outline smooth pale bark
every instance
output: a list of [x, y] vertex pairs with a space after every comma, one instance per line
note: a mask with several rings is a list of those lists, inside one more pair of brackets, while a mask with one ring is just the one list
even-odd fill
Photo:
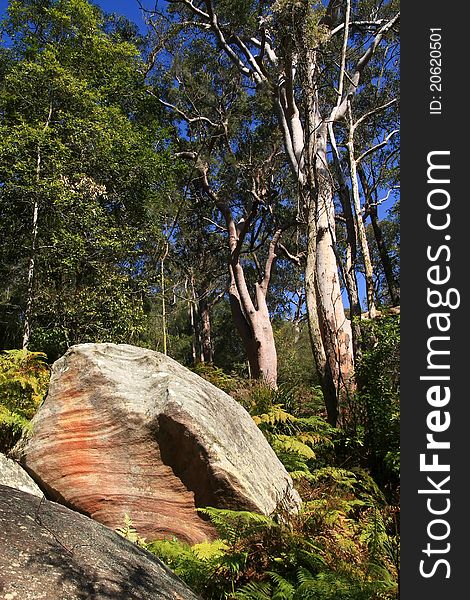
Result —
[[347, 143], [350, 165], [352, 194], [359, 242], [361, 249], [364, 265], [367, 301], [369, 318], [374, 319], [376, 316], [376, 311], [373, 275], [373, 269], [361, 207], [357, 168], [357, 162], [355, 156], [354, 134], [355, 129], [352, 123], [351, 112], [349, 109], [350, 117], [349, 137]]
[[229, 260], [229, 299], [234, 322], [239, 333], [246, 351], [252, 377], [263, 381], [272, 388], [277, 388], [277, 355], [271, 321], [266, 300], [273, 268], [277, 257], [277, 248], [282, 231], [278, 230], [273, 234], [269, 247], [268, 256], [264, 265], [264, 270], [256, 281], [254, 299], [250, 294], [240, 256], [244, 241], [251, 225], [256, 217], [260, 200], [254, 192], [254, 201], [247, 208], [247, 217], [236, 223], [228, 202], [224, 199], [211, 187], [208, 177], [208, 165], [194, 152], [180, 152], [179, 157], [193, 161], [200, 176], [199, 182], [208, 198], [215, 204], [224, 219], [228, 236]]
[[372, 197], [372, 193], [363, 169], [359, 165], [358, 173], [365, 196], [366, 200], [366, 210], [371, 219], [371, 223], [381, 262], [388, 288], [391, 301], [393, 306], [399, 306], [400, 302], [400, 295], [399, 286], [394, 275], [392, 264], [380, 224], [378, 216], [377, 205]]
[[317, 225], [316, 246], [316, 275], [321, 334], [329, 369], [336, 391], [338, 405], [342, 395], [351, 391], [354, 363], [351, 325], [345, 314], [341, 293], [336, 252], [335, 217], [334, 211], [333, 192], [331, 185], [331, 179], [327, 166], [326, 148], [327, 140], [326, 125], [317, 128], [316, 173], [318, 189], [317, 193], [316, 220]]
[[316, 301], [319, 296], [317, 284], [316, 253], [317, 229], [314, 211], [309, 211], [307, 231], [307, 250], [305, 272], [305, 287], [308, 325], [312, 350], [327, 413], [329, 424], [336, 425], [339, 412], [337, 392], [333, 374], [325, 350], [322, 329], [320, 324], [322, 312]]
[[[276, 259], [276, 249], [282, 231], [278, 230], [271, 240], [268, 257], [266, 261], [263, 277], [255, 285], [255, 296], [253, 302], [247, 287], [243, 270], [239, 260], [240, 237], [236, 245], [232, 246], [230, 270], [231, 279], [229, 292], [231, 308], [235, 323], [244, 344], [250, 366], [250, 371], [253, 378], [263, 380], [269, 387], [277, 388], [277, 354], [272, 326], [266, 299], [273, 267]], [[229, 225], [229, 229], [234, 226], [233, 222]]]
[[36, 249], [38, 233], [39, 205], [35, 200], [33, 208], [31, 239], [31, 250], [28, 268], [27, 289], [27, 299], [24, 319], [22, 348], [27, 349], [29, 345], [31, 333], [31, 320], [33, 311], [34, 295], [35, 263], [36, 265]]
[[230, 303], [234, 322], [240, 335], [247, 354], [250, 367], [251, 378], [263, 380], [269, 387], [277, 388], [277, 354], [273, 332], [265, 295], [260, 288], [260, 284], [256, 284], [256, 291], [257, 305], [256, 309], [247, 312], [247, 308], [241, 299], [235, 280], [233, 278], [229, 290]]

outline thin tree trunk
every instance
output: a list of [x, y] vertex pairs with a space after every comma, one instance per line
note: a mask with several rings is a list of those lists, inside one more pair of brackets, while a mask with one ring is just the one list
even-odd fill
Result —
[[[35, 200], [33, 208], [32, 228], [31, 237], [31, 250], [28, 269], [27, 288], [27, 299], [24, 319], [22, 348], [27, 349], [29, 345], [31, 334], [31, 322], [33, 310], [34, 298], [34, 284], [35, 276], [36, 250], [38, 231], [39, 205], [37, 200]], [[38, 151], [38, 162], [40, 166], [40, 155]]]
[[201, 361], [207, 363], [213, 363], [213, 352], [211, 336], [211, 329], [210, 308], [206, 298], [199, 299], [198, 308], [199, 331], [200, 353]]
[[339, 153], [337, 147], [333, 123], [331, 122], [328, 126], [329, 135], [332, 148], [334, 165], [339, 185], [338, 195], [341, 203], [342, 209], [346, 224], [346, 259], [342, 271], [343, 276], [348, 296], [353, 340], [353, 348], [355, 361], [359, 360], [361, 353], [361, 337], [360, 322], [362, 311], [359, 296], [356, 273], [357, 259], [357, 232], [352, 205], [351, 196], [341, 162]]
[[166, 290], [165, 285], [164, 266], [164, 262], [166, 257], [168, 253], [168, 244], [167, 244], [164, 255], [162, 256], [161, 263], [161, 274], [160, 272], [161, 280], [162, 306], [162, 327], [163, 349], [163, 354], [167, 355], [167, 325], [166, 321], [167, 317], [166, 312], [166, 296], [165, 298]]
[[388, 288], [391, 301], [393, 306], [399, 306], [400, 302], [400, 294], [399, 287], [394, 276], [392, 264], [390, 257], [384, 238], [378, 217], [378, 213], [376, 204], [373, 199], [371, 191], [365, 174], [363, 168], [359, 165], [358, 173], [365, 196], [367, 212], [370, 216], [373, 231]]
[[[39, 221], [39, 204], [37, 196], [34, 201], [33, 210], [31, 240], [31, 250], [28, 268], [27, 289], [27, 296], [24, 321], [23, 332], [22, 348], [27, 349], [29, 345], [31, 336], [31, 322], [33, 313], [35, 276], [37, 253], [37, 241], [39, 229], [38, 225]], [[42, 161], [41, 148], [41, 141], [39, 140], [37, 145], [36, 168], [35, 178], [36, 182], [36, 193], [39, 193], [39, 189], [41, 177], [41, 165]], [[53, 104], [51, 99], [48, 113], [42, 132], [45, 135], [51, 120], [53, 109]]]
[[350, 163], [352, 193], [354, 208], [356, 215], [356, 223], [358, 234], [364, 265], [366, 287], [367, 301], [369, 316], [373, 320], [376, 316], [376, 311], [373, 276], [373, 269], [361, 207], [359, 187], [358, 183], [357, 164], [355, 156], [355, 150], [354, 139], [355, 129], [352, 118], [351, 107], [349, 104], [349, 135], [347, 145]]

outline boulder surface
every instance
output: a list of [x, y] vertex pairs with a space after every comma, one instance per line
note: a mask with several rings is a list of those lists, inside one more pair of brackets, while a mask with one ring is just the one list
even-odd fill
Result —
[[42, 497], [43, 493], [34, 481], [18, 463], [6, 457], [4, 454], [0, 453], [0, 484], [24, 491], [37, 496]]
[[196, 507], [208, 506], [271, 513], [281, 501], [289, 509], [296, 509], [300, 501], [288, 474], [247, 412], [230, 396], [163, 354], [127, 345], [101, 344], [85, 344], [72, 347], [53, 367], [49, 394], [32, 422], [32, 433], [17, 446], [15, 454], [50, 499], [60, 502], [113, 528], [121, 527], [127, 513], [138, 533], [147, 540], [176, 537], [191, 544], [216, 537], [212, 526], [198, 515]]
[[29, 494], [0, 485], [0, 598], [12, 600], [197, 600], [196, 596], [165, 566], [155, 557], [104, 526], [67, 508]]

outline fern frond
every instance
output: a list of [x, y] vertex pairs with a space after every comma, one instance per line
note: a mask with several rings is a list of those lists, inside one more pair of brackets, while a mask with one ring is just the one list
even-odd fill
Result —
[[267, 424], [273, 426], [280, 423], [294, 422], [298, 419], [286, 411], [281, 404], [274, 404], [268, 412], [260, 415], [255, 415], [252, 417], [254, 421], [258, 426], [263, 424]]
[[312, 473], [313, 477], [313, 481], [318, 481], [322, 479], [330, 479], [340, 486], [347, 490], [353, 491], [358, 481], [357, 475], [353, 472], [348, 470], [335, 467], [326, 467], [317, 469]]
[[31, 425], [28, 419], [17, 413], [13, 412], [9, 410], [5, 407], [0, 405], [0, 427], [6, 427], [11, 429], [15, 433], [22, 433], [31, 430]]
[[271, 600], [271, 586], [269, 582], [249, 582], [238, 590], [232, 595], [233, 598], [239, 600]]
[[235, 511], [227, 509], [218, 509], [210, 507], [196, 509], [199, 512], [208, 516], [222, 538], [230, 542], [232, 542], [255, 531], [278, 527], [278, 525], [271, 517], [257, 513], [248, 511]]
[[274, 591], [272, 595], [272, 600], [292, 600], [293, 596], [294, 596], [295, 588], [292, 584], [279, 574], [275, 572], [268, 571], [267, 573], [271, 578], [275, 586]]
[[210, 542], [206, 541], [192, 546], [192, 550], [197, 558], [201, 560], [208, 560], [212, 559], [219, 558], [224, 555], [229, 548], [225, 541], [219, 539], [214, 540], [216, 541]]
[[282, 435], [278, 434], [273, 436], [273, 446], [276, 445], [278, 450], [286, 452], [292, 452], [297, 454], [307, 460], [314, 459], [316, 456], [314, 451], [306, 444], [297, 437], [299, 436], [294, 436]]
[[116, 529], [116, 530], [121, 536], [130, 541], [141, 547], [147, 548], [145, 538], [141, 537], [133, 526], [130, 516], [126, 513], [124, 516], [124, 526]]
[[303, 567], [300, 567], [297, 571], [297, 577], [299, 584], [307, 583], [311, 583], [314, 579], [314, 575], [307, 569]]

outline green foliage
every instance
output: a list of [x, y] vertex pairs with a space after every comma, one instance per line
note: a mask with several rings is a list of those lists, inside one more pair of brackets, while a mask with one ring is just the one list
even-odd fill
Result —
[[25, 350], [10, 350], [0, 353], [0, 448], [2, 452], [8, 451], [18, 439], [22, 433], [29, 429], [29, 423], [46, 394], [49, 381], [49, 368], [46, 362], [46, 355], [39, 352], [29, 352]]
[[298, 387], [301, 384], [307, 388], [318, 385], [318, 380], [315, 369], [308, 331], [306, 323], [299, 324], [298, 329], [291, 321], [275, 322], [274, 331], [278, 361], [278, 380], [280, 384], [285, 384]]
[[140, 536], [133, 526], [133, 524], [130, 516], [126, 513], [124, 517], [124, 525], [116, 530], [121, 536], [130, 541], [141, 547], [146, 548], [147, 546], [145, 539]]
[[198, 544], [192, 547], [176, 540], [164, 540], [156, 541], [148, 545], [148, 550], [166, 563], [178, 576], [182, 578], [192, 590], [206, 598], [224, 598], [233, 588], [233, 579], [244, 566], [247, 557], [233, 553], [228, 553], [228, 547], [225, 541], [218, 539], [211, 543]]
[[[144, 326], [144, 299], [150, 288], [151, 258], [161, 238], [158, 215], [161, 196], [174, 169], [163, 146], [163, 136], [156, 114], [152, 115], [137, 46], [107, 24], [100, 10], [85, 0], [54, 0], [47, 2], [16, 1], [11, 3], [5, 28], [14, 42], [7, 52], [9, 60], [0, 83], [0, 235], [5, 242], [0, 251], [0, 319], [5, 325], [0, 344], [4, 347], [18, 344], [28, 296], [33, 295], [31, 348], [46, 351], [51, 358], [58, 357], [70, 344], [88, 341], [137, 342]], [[34, 265], [34, 289], [28, 289], [28, 270]], [[37, 211], [37, 233], [31, 224]]]
[[368, 581], [360, 582], [344, 577], [339, 577], [333, 573], [321, 573], [314, 575], [308, 570], [304, 568], [299, 568], [296, 583], [291, 583], [276, 573], [266, 573], [271, 577], [271, 582], [251, 582], [242, 587], [233, 595], [233, 599], [244, 600], [369, 600], [391, 598], [387, 593], [388, 589], [385, 585], [382, 590], [377, 586]]
[[228, 393], [230, 393], [236, 389], [239, 384], [239, 380], [235, 377], [227, 374], [219, 367], [212, 364], [203, 363], [199, 363], [194, 366], [193, 371], [217, 387]]
[[275, 515], [268, 517], [245, 511], [232, 511], [209, 508], [201, 511], [208, 516], [219, 532], [220, 539], [191, 547], [176, 540], [157, 541], [148, 545], [148, 549], [169, 565], [192, 589], [206, 598], [270, 598], [274, 599], [333, 598], [355, 599], [392, 598], [396, 587], [393, 577], [393, 568], [384, 551], [388, 538], [380, 513], [366, 510], [359, 520], [352, 518], [358, 507], [352, 500], [340, 506], [333, 498], [325, 498], [323, 489], [323, 505], [309, 501], [299, 515]]
[[[290, 385], [282, 385], [274, 390], [262, 384], [257, 383], [247, 390], [249, 395], [243, 398], [243, 403], [252, 415], [254, 420], [265, 436], [281, 461], [294, 479], [311, 478], [311, 470], [317, 455], [317, 449], [322, 454], [332, 447], [335, 430], [328, 425], [325, 420], [314, 415], [304, 416], [305, 408], [297, 402], [298, 395], [304, 392], [304, 388]], [[298, 417], [288, 411], [298, 412]]]
[[358, 370], [358, 379], [360, 386], [354, 410], [354, 417], [356, 421], [356, 429], [363, 438], [363, 452], [367, 457], [374, 476], [383, 484], [389, 481], [392, 486], [398, 485], [400, 463], [399, 458], [399, 424], [400, 415], [399, 392], [399, 350], [400, 320], [398, 315], [392, 315], [379, 319], [361, 323], [364, 351]]

